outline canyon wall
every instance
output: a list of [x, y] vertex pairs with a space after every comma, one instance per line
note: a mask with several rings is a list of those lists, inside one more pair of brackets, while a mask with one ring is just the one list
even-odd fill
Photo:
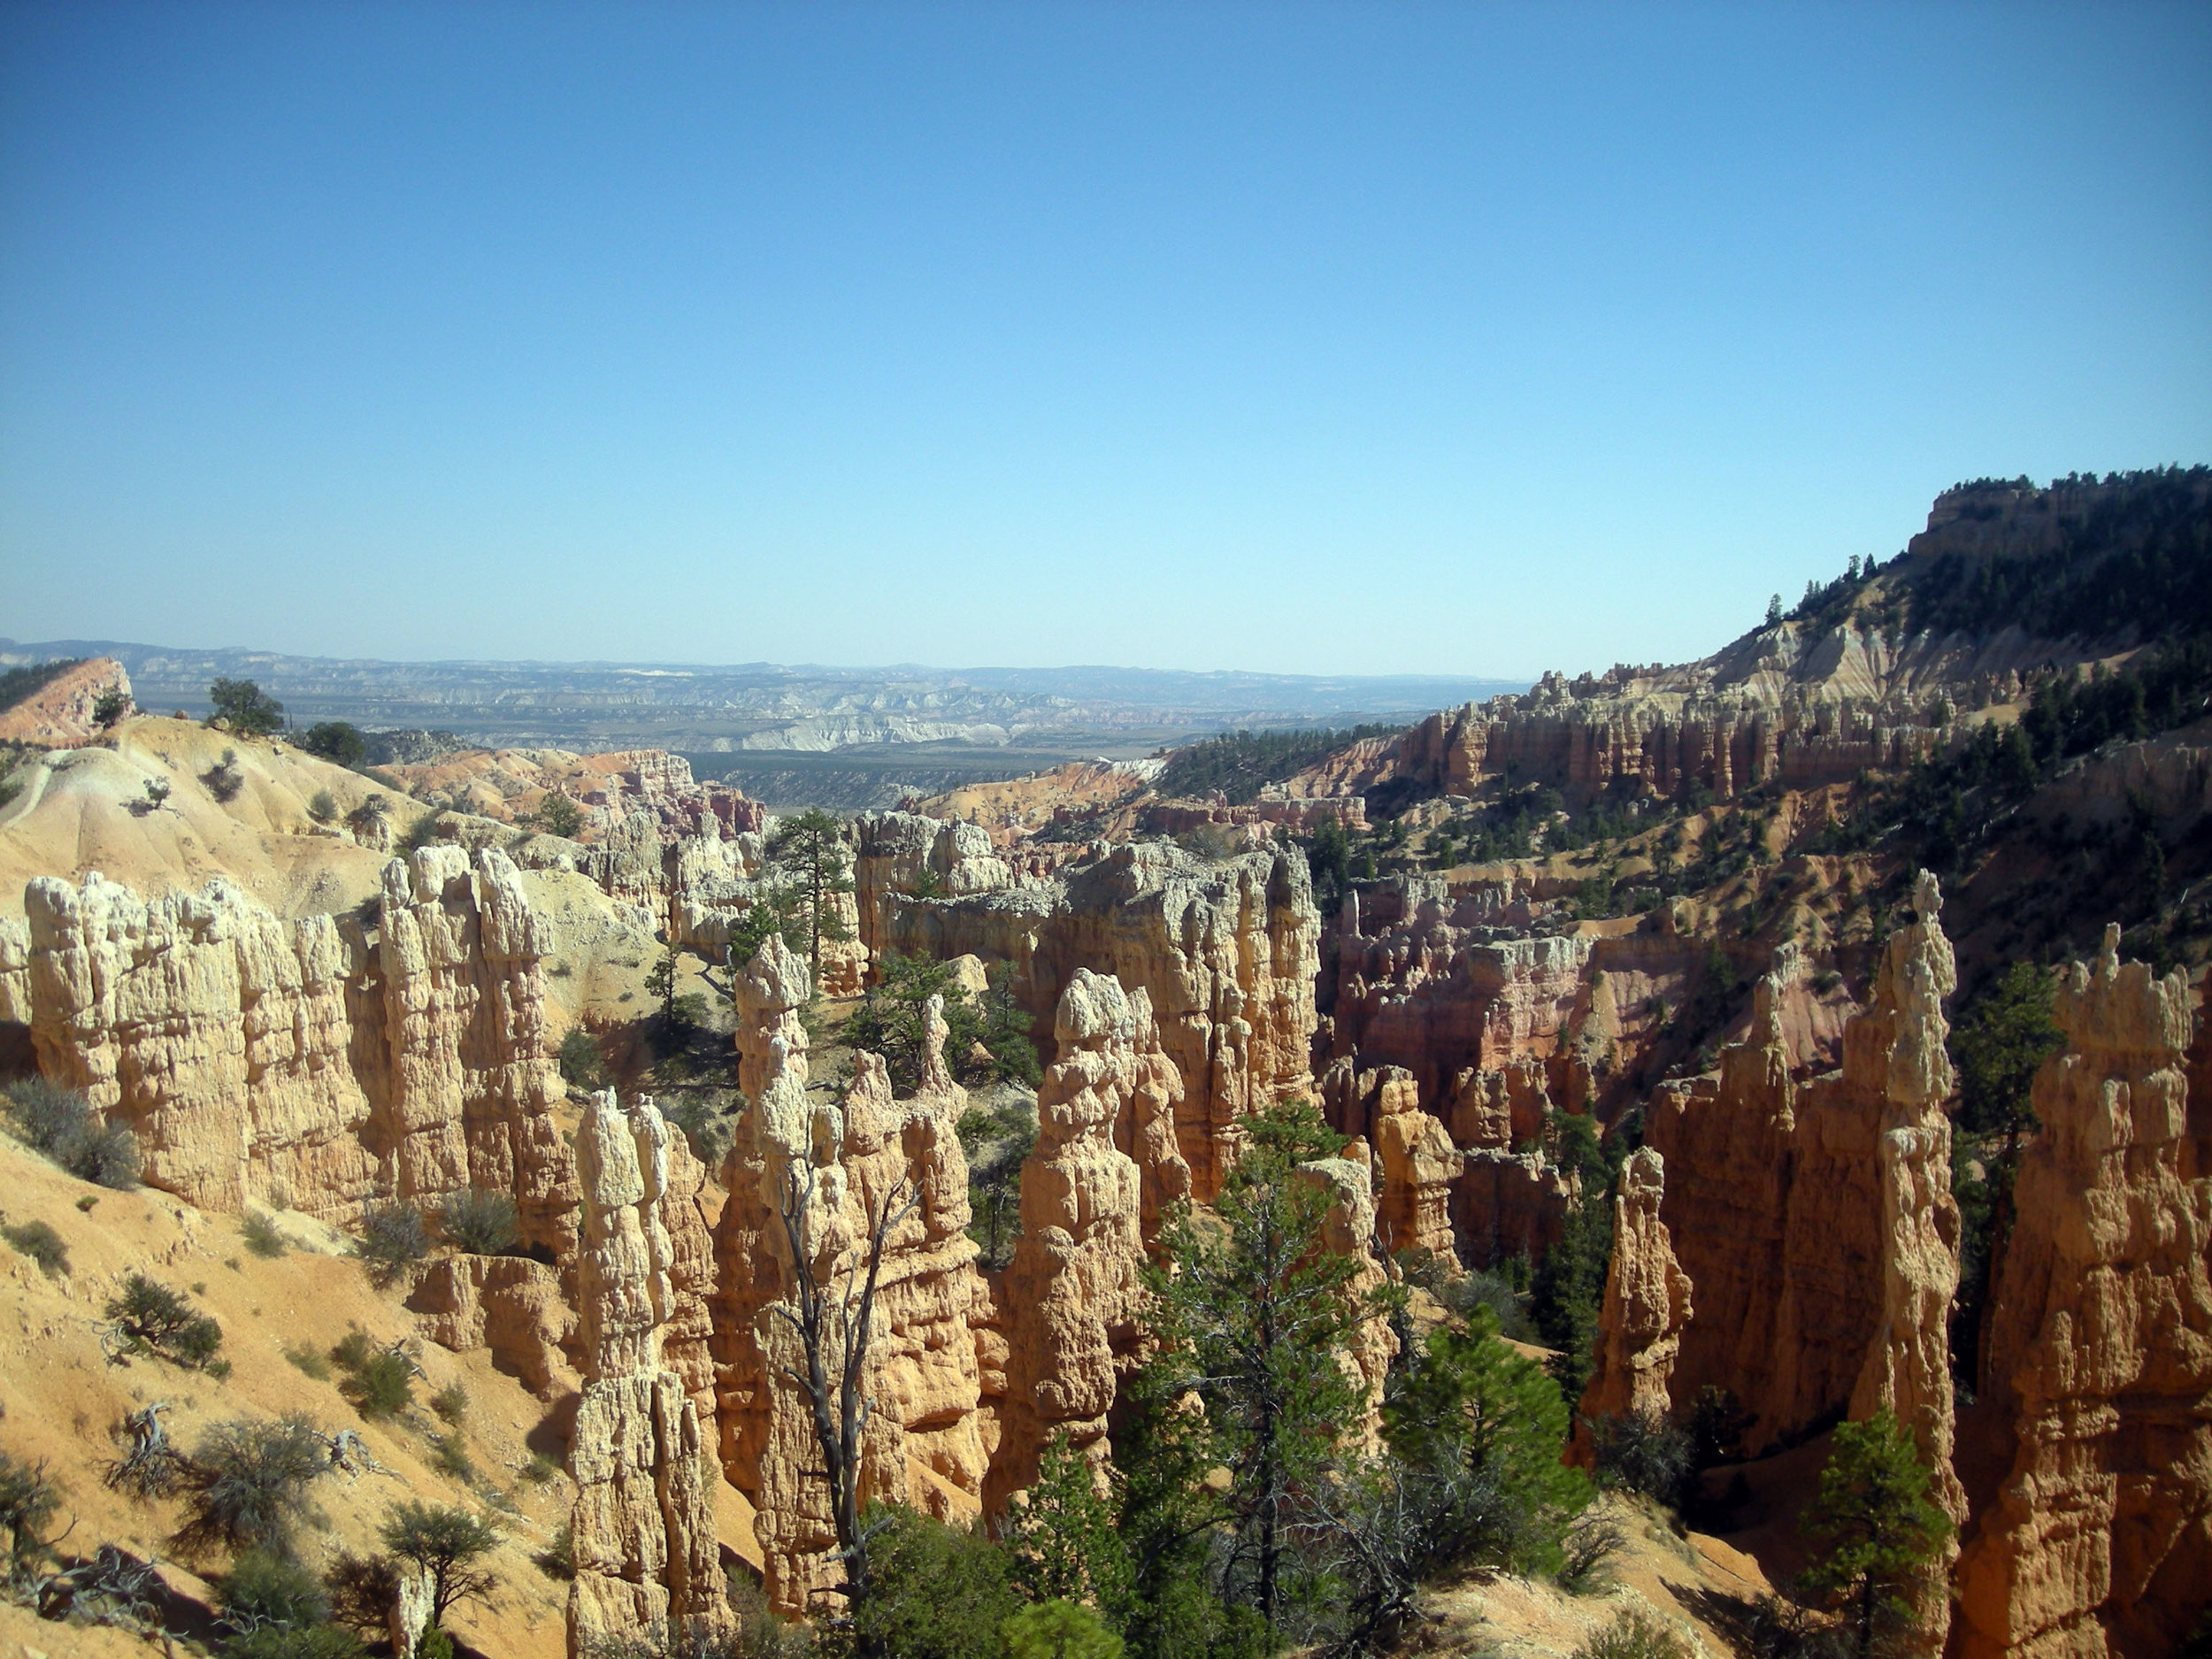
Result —
[[1751, 1037], [1722, 1051], [1719, 1074], [1662, 1087], [1653, 1096], [1646, 1133], [1667, 1171], [1661, 1211], [1696, 1310], [1682, 1333], [1671, 1388], [1678, 1403], [1709, 1386], [1732, 1390], [1755, 1420], [1748, 1444], [1772, 1443], [1889, 1404], [1913, 1430], [1938, 1478], [1938, 1497], [1956, 1521], [1964, 1503], [1950, 1469], [1953, 1430], [1947, 1315], [1957, 1282], [1958, 1211], [1948, 1190], [1949, 1126], [1942, 1107], [1951, 1087], [1941, 1002], [1956, 984], [1951, 950], [1938, 921], [1941, 895], [1924, 873], [1915, 888], [1915, 919], [1888, 940], [1870, 1009], [1847, 1024], [1842, 1069], [1799, 1083], [1793, 1079], [1778, 1013], [1801, 969], [1791, 948], [1755, 988]]
[[1241, 1143], [1235, 1120], [1251, 1111], [1310, 1093], [1317, 919], [1304, 859], [1295, 849], [1271, 849], [1211, 862], [1164, 842], [1124, 847], [1055, 876], [962, 897], [922, 897], [883, 888], [873, 892], [879, 949], [946, 959], [965, 954], [1014, 964], [1014, 993], [1045, 1030], [1078, 969], [1088, 969], [1148, 993], [1163, 1049], [1178, 1069], [1183, 1091], [1176, 1118], [1178, 1143], [1198, 1200], [1210, 1199]]
[[2032, 1100], [2040, 1129], [2023, 1155], [2015, 1186], [2016, 1220], [1993, 1285], [1988, 1372], [2002, 1484], [1963, 1544], [1953, 1651], [1961, 1659], [2107, 1653], [2139, 1659], [2176, 1652], [2205, 1604], [2212, 1557], [2212, 1283], [2207, 1280], [2212, 1217], [2212, 1066], [2190, 1073], [2193, 1015], [2186, 979], [2119, 960], [2116, 926], [2094, 962], [2073, 964], [2060, 979], [2055, 1014], [2068, 1047], [2038, 1074]]
[[388, 864], [374, 910], [281, 920], [227, 881], [149, 902], [93, 872], [80, 887], [50, 877], [28, 884], [24, 923], [0, 922], [0, 1016], [29, 1025], [42, 1074], [88, 1096], [140, 1137], [148, 1182], [203, 1207], [235, 1212], [250, 1203], [282, 1205], [342, 1220], [380, 1194], [424, 1201], [470, 1187], [513, 1195], [525, 1240], [564, 1256], [573, 1243], [574, 1173], [550, 1114], [564, 1092], [545, 1033], [542, 962], [552, 944], [504, 853], [434, 845]]

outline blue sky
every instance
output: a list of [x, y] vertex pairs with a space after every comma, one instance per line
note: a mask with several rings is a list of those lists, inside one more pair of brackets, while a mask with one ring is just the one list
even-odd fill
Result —
[[1855, 554], [1893, 555], [1955, 479], [2212, 459], [2212, 7], [1834, 6], [194, 4], [0, 7], [0, 632], [378, 656], [1152, 666], [1515, 675], [1701, 655]]

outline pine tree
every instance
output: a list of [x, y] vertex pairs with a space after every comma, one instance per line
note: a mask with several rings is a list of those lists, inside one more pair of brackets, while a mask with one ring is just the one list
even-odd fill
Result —
[[1252, 1606], [1271, 1626], [1282, 1609], [1282, 1567], [1297, 1494], [1329, 1471], [1340, 1433], [1357, 1417], [1361, 1395], [1337, 1357], [1359, 1321], [1371, 1315], [1348, 1291], [1356, 1263], [1321, 1247], [1329, 1202], [1324, 1189], [1297, 1176], [1298, 1163], [1331, 1153], [1341, 1143], [1310, 1105], [1300, 1101], [1247, 1120], [1249, 1141], [1208, 1218], [1179, 1205], [1162, 1226], [1162, 1265], [1146, 1271], [1159, 1349], [1146, 1368], [1153, 1398], [1199, 1402], [1203, 1465], [1229, 1472], [1224, 1509], [1239, 1566], [1249, 1563]]
[[842, 824], [832, 815], [817, 808], [780, 824], [767, 848], [772, 864], [786, 873], [803, 912], [810, 969], [818, 987], [820, 982], [822, 946], [826, 942], [841, 942], [852, 938], [851, 930], [832, 908], [834, 897], [854, 892]]
[[1801, 1517], [1801, 1530], [1825, 1548], [1805, 1576], [1809, 1586], [1830, 1594], [1840, 1604], [1856, 1655], [1864, 1659], [1875, 1651], [1876, 1636], [1885, 1624], [1905, 1617], [1912, 1593], [1925, 1584], [1931, 1564], [1952, 1530], [1949, 1520], [1929, 1496], [1930, 1479], [1911, 1434], [1886, 1406], [1862, 1422], [1839, 1425], [1816, 1495]]

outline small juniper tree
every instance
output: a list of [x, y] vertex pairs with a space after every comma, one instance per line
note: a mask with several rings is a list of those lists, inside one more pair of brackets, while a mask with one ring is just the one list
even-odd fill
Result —
[[449, 1609], [464, 1600], [488, 1600], [496, 1581], [492, 1572], [479, 1563], [501, 1541], [492, 1525], [465, 1509], [411, 1501], [396, 1505], [380, 1529], [380, 1540], [392, 1555], [416, 1567], [428, 1579], [432, 1606], [430, 1625], [441, 1629]]
[[268, 695], [251, 680], [219, 677], [211, 683], [208, 693], [215, 718], [223, 721], [233, 732], [251, 735], [265, 735], [280, 728], [283, 718], [283, 703]]

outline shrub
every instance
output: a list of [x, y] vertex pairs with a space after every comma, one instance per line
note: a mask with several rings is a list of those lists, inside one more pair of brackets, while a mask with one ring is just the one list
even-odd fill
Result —
[[469, 1396], [462, 1385], [456, 1381], [432, 1396], [431, 1405], [434, 1411], [449, 1425], [458, 1425], [467, 1417]]
[[1691, 1434], [1655, 1410], [1634, 1415], [1602, 1415], [1590, 1423], [1600, 1484], [1642, 1494], [1670, 1508], [1679, 1508], [1692, 1470], [1694, 1447]]
[[318, 1381], [328, 1380], [333, 1375], [331, 1363], [326, 1356], [303, 1344], [284, 1348], [285, 1357], [305, 1375]]
[[1448, 1281], [1439, 1299], [1454, 1312], [1466, 1319], [1479, 1308], [1487, 1309], [1494, 1319], [1500, 1334], [1512, 1340], [1533, 1344], [1540, 1339], [1527, 1310], [1526, 1300], [1508, 1277], [1491, 1270], [1476, 1270]]
[[549, 1484], [561, 1473], [560, 1466], [543, 1453], [534, 1453], [521, 1471], [521, 1479], [532, 1485], [541, 1486]]
[[319, 1578], [296, 1558], [277, 1551], [257, 1548], [241, 1552], [221, 1583], [218, 1593], [224, 1620], [235, 1632], [249, 1632], [267, 1627], [294, 1628], [322, 1624], [330, 1617], [330, 1600]]
[[565, 839], [574, 839], [582, 826], [582, 813], [576, 803], [563, 794], [550, 792], [542, 797], [536, 816], [537, 824], [549, 834]]
[[285, 1254], [288, 1243], [267, 1212], [257, 1211], [249, 1215], [242, 1225], [241, 1236], [245, 1246], [254, 1256], [273, 1260]]
[[388, 1285], [429, 1255], [432, 1242], [420, 1210], [410, 1203], [396, 1201], [373, 1207], [363, 1216], [360, 1234], [354, 1245], [356, 1256], [367, 1264], [371, 1278], [380, 1286]]
[[1555, 1576], [1560, 1586], [1572, 1594], [1584, 1595], [1599, 1593], [1612, 1585], [1612, 1564], [1625, 1549], [1629, 1540], [1625, 1530], [1610, 1517], [1595, 1508], [1585, 1510], [1569, 1528], [1562, 1542], [1561, 1561]]
[[289, 1555], [293, 1532], [303, 1514], [308, 1486], [331, 1466], [326, 1443], [304, 1417], [288, 1417], [262, 1421], [238, 1419], [214, 1425], [203, 1436], [184, 1472], [188, 1515], [175, 1538], [180, 1547], [198, 1551], [215, 1547]]
[[22, 1224], [0, 1226], [0, 1236], [17, 1250], [36, 1263], [49, 1278], [59, 1278], [69, 1271], [69, 1262], [65, 1242], [50, 1224], [35, 1220]]
[[317, 790], [310, 799], [307, 810], [310, 817], [317, 822], [326, 824], [337, 819], [340, 812], [339, 803], [327, 787]]
[[548, 1578], [559, 1581], [572, 1580], [576, 1574], [572, 1524], [564, 1521], [549, 1544], [533, 1555], [532, 1561]]
[[105, 1313], [126, 1353], [150, 1354], [188, 1368], [210, 1369], [223, 1340], [220, 1326], [213, 1317], [195, 1311], [187, 1295], [133, 1271], [126, 1280], [122, 1291], [106, 1304]]
[[1011, 1554], [977, 1530], [958, 1529], [900, 1507], [874, 1512], [883, 1529], [870, 1548], [870, 1564], [877, 1589], [854, 1613], [855, 1635], [904, 1659], [966, 1659], [969, 1655], [997, 1653], [999, 1628], [1023, 1606], [1011, 1579]]
[[236, 750], [226, 748], [219, 764], [202, 775], [202, 780], [212, 796], [219, 803], [227, 804], [234, 800], [242, 788], [245, 780], [242, 772], [238, 768]]
[[60, 1508], [63, 1494], [49, 1477], [45, 1462], [26, 1463], [0, 1451], [0, 1526], [10, 1533], [10, 1556], [18, 1569], [27, 1565], [46, 1553], [49, 1546], [41, 1533]]
[[119, 687], [110, 687], [99, 693], [94, 701], [92, 714], [94, 724], [103, 731], [111, 729], [128, 715], [133, 705], [133, 698]]
[[332, 1624], [300, 1627], [265, 1626], [227, 1642], [222, 1650], [225, 1659], [366, 1659], [367, 1650], [355, 1632]]
[[440, 1210], [440, 1228], [449, 1243], [467, 1254], [495, 1256], [510, 1253], [520, 1243], [516, 1209], [512, 1197], [503, 1194], [473, 1188], [447, 1195]]
[[380, 1554], [362, 1557], [342, 1550], [326, 1570], [324, 1578], [331, 1597], [334, 1619], [380, 1640], [388, 1630], [388, 1612], [399, 1590], [398, 1569], [388, 1555]]
[[476, 1478], [476, 1471], [458, 1435], [432, 1437], [434, 1458], [440, 1470], [450, 1478], [465, 1484], [472, 1483]]
[[1654, 1614], [1640, 1607], [1629, 1607], [1617, 1615], [1610, 1624], [1590, 1636], [1575, 1649], [1571, 1659], [1693, 1659], [1699, 1649]]
[[1109, 1630], [1094, 1609], [1063, 1598], [1056, 1598], [1025, 1609], [1002, 1623], [1001, 1635], [1006, 1659], [1123, 1659], [1123, 1640]]
[[406, 849], [418, 849], [430, 845], [440, 838], [440, 828], [437, 811], [426, 811], [418, 816], [402, 834], [400, 845]]
[[346, 1375], [339, 1389], [365, 1418], [396, 1417], [413, 1407], [412, 1385], [417, 1368], [403, 1351], [395, 1347], [378, 1348], [365, 1333], [357, 1328], [332, 1349], [330, 1357]]
[[347, 816], [347, 824], [358, 833], [373, 833], [382, 828], [389, 814], [390, 804], [386, 796], [373, 794], [367, 797]]
[[603, 1061], [600, 1042], [592, 1033], [580, 1026], [571, 1030], [564, 1038], [558, 1052], [558, 1064], [562, 1078], [573, 1087], [590, 1090], [603, 1086]]
[[9, 1086], [4, 1101], [10, 1128], [27, 1144], [75, 1178], [116, 1190], [129, 1190], [136, 1185], [142, 1162], [136, 1138], [127, 1127], [111, 1125], [81, 1092], [58, 1087], [42, 1078], [30, 1078]]

